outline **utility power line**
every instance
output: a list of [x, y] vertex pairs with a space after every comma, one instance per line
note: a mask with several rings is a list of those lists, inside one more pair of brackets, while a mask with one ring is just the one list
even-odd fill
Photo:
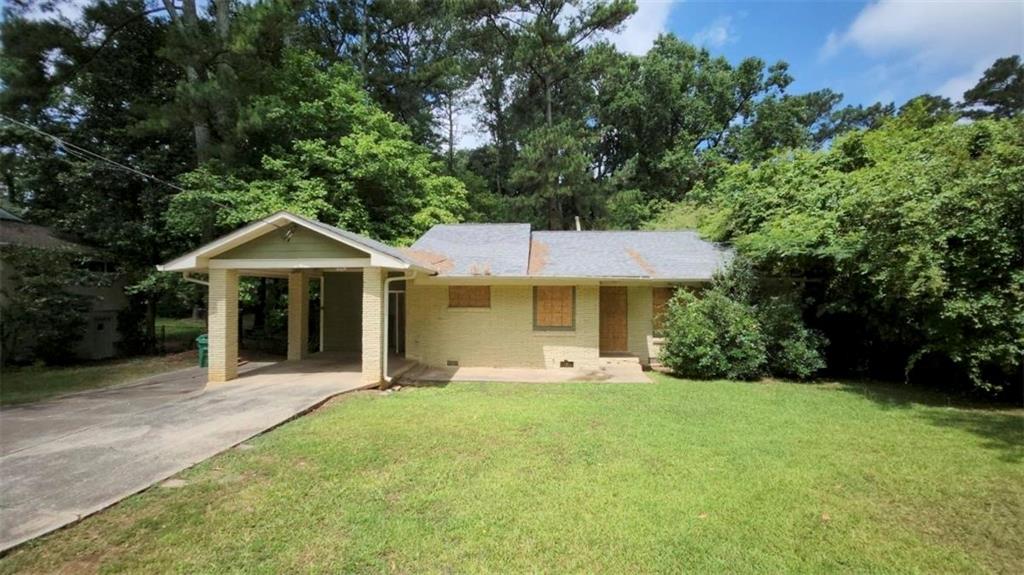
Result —
[[146, 180], [151, 180], [181, 192], [188, 191], [177, 185], [106, 157], [66, 141], [58, 136], [48, 133], [36, 127], [4, 115], [0, 114], [1, 119], [29, 130], [52, 140], [61, 148], [71, 155], [81, 159], [92, 161], [99, 161], [139, 176]]
[[[116, 161], [66, 141], [59, 137], [44, 131], [34, 126], [9, 117], [0, 113], [0, 118], [15, 125], [22, 127], [50, 139], [68, 154], [77, 158], [88, 161], [98, 161], [139, 176], [145, 180], [151, 180], [181, 192], [189, 191], [175, 184]], [[231, 210], [229, 206], [211, 198], [205, 198], [210, 202], [224, 209]], [[280, 225], [270, 222], [275, 227], [281, 229]]]

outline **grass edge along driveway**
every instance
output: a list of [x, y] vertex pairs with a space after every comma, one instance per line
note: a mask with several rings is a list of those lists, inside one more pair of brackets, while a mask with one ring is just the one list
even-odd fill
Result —
[[1020, 411], [947, 406], [942, 397], [898, 386], [836, 383], [828, 384], [693, 382], [658, 376], [654, 385], [557, 384], [455, 384], [351, 395], [181, 474], [178, 487], [156, 487], [62, 531], [20, 547], [0, 561], [0, 573], [72, 571], [181, 572], [638, 572], [716, 571], [741, 572], [1024, 572], [1024, 417]]
[[159, 356], [148, 356], [92, 362], [71, 366], [43, 366], [5, 367], [0, 375], [0, 406], [10, 406], [46, 400], [70, 393], [128, 383], [148, 377], [197, 365], [196, 351]]

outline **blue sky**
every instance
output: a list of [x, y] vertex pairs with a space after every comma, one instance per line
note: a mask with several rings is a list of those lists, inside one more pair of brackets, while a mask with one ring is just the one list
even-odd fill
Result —
[[797, 93], [828, 87], [845, 94], [844, 104], [870, 104], [877, 101], [902, 103], [920, 93], [937, 93], [956, 100], [979, 79], [985, 68], [997, 57], [1024, 52], [1024, 0], [984, 0], [938, 1], [878, 0], [870, 2], [844, 1], [638, 1], [639, 11], [613, 39], [620, 49], [643, 54], [660, 32], [671, 32], [735, 62], [747, 56], [756, 56], [770, 62], [781, 59], [789, 63], [795, 81], [789, 91]]

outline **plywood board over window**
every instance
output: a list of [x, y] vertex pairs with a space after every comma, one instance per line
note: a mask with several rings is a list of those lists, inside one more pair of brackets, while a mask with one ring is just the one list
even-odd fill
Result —
[[539, 330], [573, 330], [575, 318], [575, 286], [535, 286], [534, 291], [534, 329]]
[[655, 287], [653, 290], [653, 307], [652, 314], [654, 335], [663, 335], [664, 333], [668, 303], [674, 293], [674, 288], [670, 287]]
[[490, 286], [449, 286], [448, 292], [450, 308], [490, 308]]

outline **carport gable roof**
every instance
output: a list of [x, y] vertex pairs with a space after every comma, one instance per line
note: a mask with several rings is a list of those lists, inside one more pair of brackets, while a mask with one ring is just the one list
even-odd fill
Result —
[[[183, 272], [205, 271], [209, 259], [271, 232], [276, 229], [285, 229], [291, 225], [299, 226], [366, 253], [372, 266], [396, 269], [413, 269], [430, 273], [434, 270], [407, 256], [397, 249], [367, 237], [285, 211], [281, 211], [250, 224], [157, 267], [158, 271]], [[300, 267], [301, 257], [296, 262], [296, 266]]]

